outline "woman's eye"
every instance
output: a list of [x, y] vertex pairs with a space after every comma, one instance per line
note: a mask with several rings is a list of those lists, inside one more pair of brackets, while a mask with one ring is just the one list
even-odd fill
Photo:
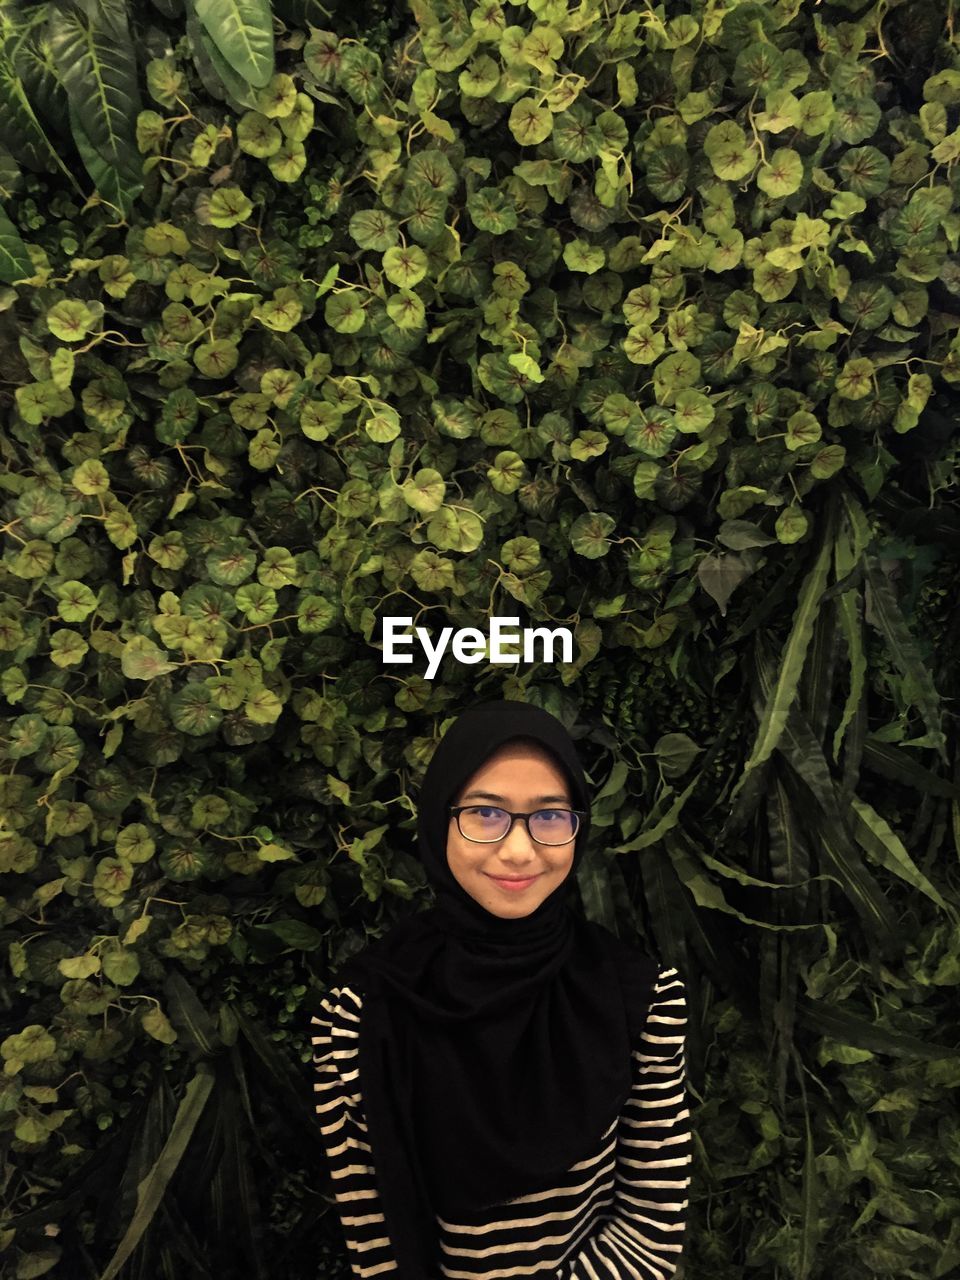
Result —
[[502, 811], [496, 807], [480, 806], [473, 811], [480, 817], [486, 819], [494, 818], [500, 815]]
[[554, 820], [552, 821], [565, 819], [566, 815], [565, 811], [557, 810], [542, 810], [537, 814], [541, 819]]

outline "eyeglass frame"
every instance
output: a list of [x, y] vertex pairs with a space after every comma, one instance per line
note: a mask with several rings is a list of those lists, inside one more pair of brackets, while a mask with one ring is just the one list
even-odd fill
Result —
[[[510, 812], [497, 805], [474, 805], [448, 806], [449, 815], [455, 818], [459, 835], [473, 843], [496, 843], [507, 838], [511, 833], [517, 819], [523, 819], [529, 838], [535, 843], [544, 847], [553, 848], [564, 847], [575, 841], [580, 831], [583, 821], [588, 815], [587, 811], [570, 808], [562, 808], [555, 806], [547, 806], [530, 812]], [[468, 809], [497, 808], [511, 819], [509, 827], [503, 835], [490, 840], [479, 840], [463, 833], [460, 823], [460, 814]], [[552, 844], [540, 841], [532, 834], [529, 825], [529, 819], [539, 812], [561, 812], [574, 814], [577, 818], [577, 827], [569, 840]]]

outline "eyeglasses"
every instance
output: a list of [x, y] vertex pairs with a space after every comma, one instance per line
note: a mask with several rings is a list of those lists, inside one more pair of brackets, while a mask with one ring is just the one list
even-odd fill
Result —
[[450, 806], [449, 813], [456, 819], [459, 832], [465, 839], [480, 843], [492, 843], [503, 839], [508, 835], [517, 819], [523, 820], [531, 837], [535, 842], [546, 845], [564, 845], [573, 841], [587, 812], [578, 810], [547, 808], [528, 813], [512, 813], [495, 806]]

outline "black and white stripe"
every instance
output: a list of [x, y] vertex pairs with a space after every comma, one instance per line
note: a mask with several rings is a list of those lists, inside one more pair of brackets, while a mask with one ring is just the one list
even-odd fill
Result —
[[[684, 1035], [686, 1023], [684, 987], [675, 967], [661, 970], [643, 1034], [633, 1051], [633, 1088], [619, 1118], [599, 1139], [595, 1153], [571, 1167], [560, 1186], [507, 1201], [467, 1224], [437, 1219], [442, 1275], [451, 1280], [666, 1280], [675, 1273], [683, 1246], [692, 1141], [685, 1087]], [[312, 1018], [316, 1103], [353, 1274], [357, 1277], [387, 1276], [396, 1269], [378, 1195], [375, 1170], [363, 1110], [357, 1055], [362, 998], [348, 986], [330, 991]]]

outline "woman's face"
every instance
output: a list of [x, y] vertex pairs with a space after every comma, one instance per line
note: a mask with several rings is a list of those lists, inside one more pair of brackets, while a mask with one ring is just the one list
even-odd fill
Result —
[[[565, 880], [573, 864], [575, 841], [554, 847], [533, 841], [521, 819], [516, 821], [507, 835], [495, 843], [478, 843], [461, 836], [455, 817], [449, 819], [446, 851], [449, 867], [458, 884], [491, 914], [501, 918], [519, 918], [529, 915]], [[563, 772], [547, 751], [531, 746], [509, 743], [500, 748], [470, 777], [452, 803], [458, 805], [488, 805], [526, 814], [547, 807], [571, 808], [575, 806]], [[504, 887], [502, 878], [516, 882], [517, 888]]]

